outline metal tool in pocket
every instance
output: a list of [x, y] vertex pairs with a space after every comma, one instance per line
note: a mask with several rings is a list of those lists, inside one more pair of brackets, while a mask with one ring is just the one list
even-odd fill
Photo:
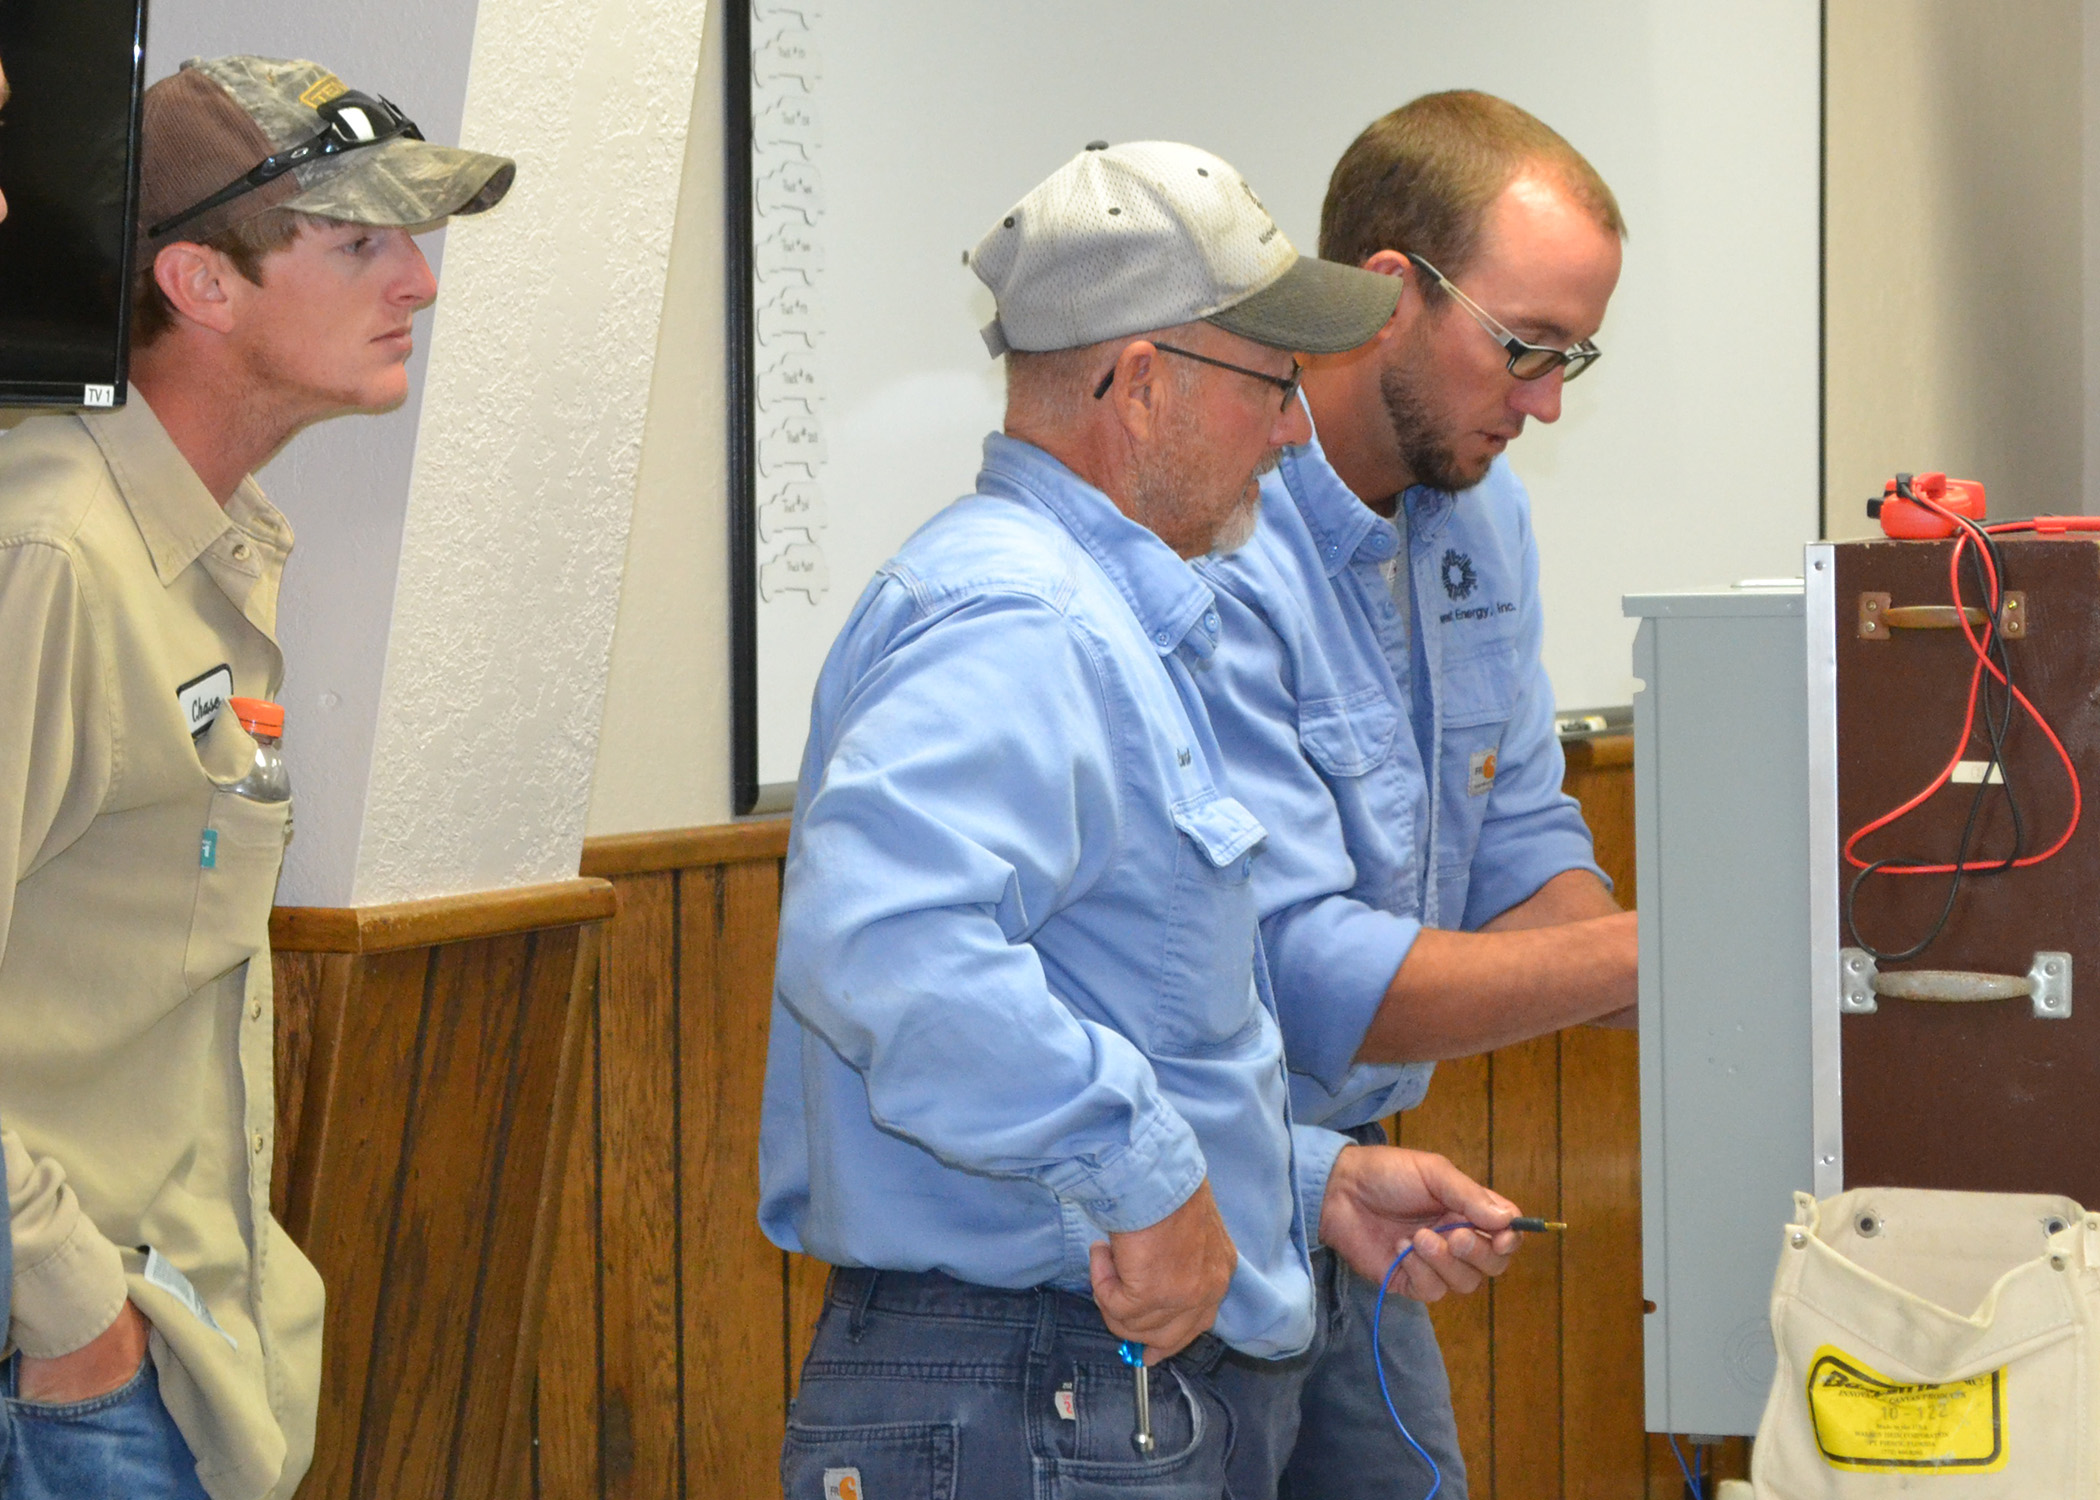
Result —
[[1149, 1391], [1149, 1369], [1145, 1361], [1145, 1345], [1126, 1339], [1119, 1344], [1119, 1356], [1134, 1370], [1136, 1408], [1136, 1428], [1132, 1442], [1140, 1454], [1147, 1459], [1153, 1455], [1156, 1446], [1151, 1426]]

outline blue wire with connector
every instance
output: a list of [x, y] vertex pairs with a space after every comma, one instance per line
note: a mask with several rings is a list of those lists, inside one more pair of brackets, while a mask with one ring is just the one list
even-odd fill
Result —
[[[1428, 1467], [1432, 1476], [1432, 1485], [1422, 1500], [1434, 1500], [1441, 1488], [1442, 1474], [1435, 1460], [1414, 1437], [1401, 1418], [1390, 1392], [1380, 1337], [1383, 1311], [1391, 1283], [1402, 1264], [1415, 1248], [1411, 1240], [1394, 1259], [1381, 1284], [1374, 1310], [1372, 1337], [1374, 1365], [1382, 1397], [1398, 1432]], [[1564, 1229], [1565, 1225], [1531, 1217], [1517, 1217], [1506, 1227], [1523, 1232], [1536, 1232]], [[1462, 1228], [1490, 1235], [1496, 1232], [1468, 1222], [1431, 1226], [1438, 1233], [1447, 1235]]]
[[1683, 1452], [1679, 1445], [1676, 1434], [1668, 1434], [1669, 1445], [1686, 1482], [1688, 1493], [1692, 1500], [1704, 1500], [1707, 1495], [1704, 1452], [1700, 1445], [1694, 1441], [1692, 1448], [1692, 1461], [1688, 1466]]

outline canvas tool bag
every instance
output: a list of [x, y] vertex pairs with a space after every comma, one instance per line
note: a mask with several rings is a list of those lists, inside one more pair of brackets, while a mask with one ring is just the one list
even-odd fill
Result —
[[1940, 1500], [2100, 1500], [2095, 1451], [2100, 1355], [2095, 1326], [2100, 1300], [2100, 1218], [2061, 1196], [1860, 1188], [1820, 1202], [1797, 1193], [1795, 1219], [1782, 1233], [1771, 1310], [1778, 1369], [1757, 1435], [1751, 1471], [1756, 1500], [1845, 1500], [1913, 1494]]

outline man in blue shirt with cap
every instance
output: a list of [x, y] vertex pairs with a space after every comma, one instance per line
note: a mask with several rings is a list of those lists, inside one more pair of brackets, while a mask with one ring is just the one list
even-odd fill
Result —
[[[970, 1500], [1124, 1487], [1166, 1497], [1271, 1495], [1296, 1426], [1297, 1389], [1319, 1346], [1310, 1251], [1324, 1243], [1368, 1276], [1412, 1244], [1403, 1279], [1416, 1296], [1473, 1286], [1508, 1263], [1515, 1208], [1436, 1158], [1294, 1125], [1250, 880], [1267, 831], [1232, 795], [1197, 684], [1213, 667], [1221, 618], [1191, 559], [1244, 542], [1273, 455], [1308, 438], [1292, 351], [1345, 351], [1388, 323], [1398, 283], [1297, 255], [1237, 171], [1208, 152], [1155, 141], [1084, 151], [1002, 216], [969, 257], [999, 306], [986, 343], [1009, 360], [1006, 430], [988, 437], [976, 491], [924, 526], [871, 582], [827, 660], [816, 691], [785, 875], [761, 1152], [761, 1223], [776, 1243], [837, 1265], [787, 1429], [782, 1478], [793, 1500], [938, 1492]], [[1138, 1370], [1125, 1365], [1118, 1341], [1143, 1348]]]
[[[1287, 451], [1264, 483], [1259, 527], [1246, 548], [1201, 566], [1218, 589], [1223, 641], [1201, 685], [1228, 768], [1227, 785], [1270, 832], [1254, 875], [1299, 1120], [1382, 1141], [1381, 1119], [1422, 1100], [1434, 1060], [1476, 1053], [1626, 1010], [1635, 1002], [1635, 919], [1614, 904], [1575, 803], [1563, 794], [1527, 495], [1501, 456], [1529, 419], [1556, 421], [1563, 387], [1599, 356], [1593, 341], [1618, 278], [1624, 226], [1609, 187], [1563, 139], [1522, 109], [1482, 93], [1456, 92], [1423, 97], [1368, 126], [1336, 167], [1322, 212], [1321, 255], [1389, 277], [1402, 289], [1393, 319], [1359, 348], [1313, 359], [1302, 384], [1317, 439]], [[1427, 1494], [1435, 1477], [1387, 1419], [1372, 1361], [1383, 1359], [1402, 1415], [1442, 1472], [1441, 1500], [1466, 1494], [1447, 1380], [1425, 1310], [1411, 1302], [1386, 1308], [1378, 1354], [1370, 1346], [1374, 1286], [1343, 1272], [1331, 1337], [1303, 1391], [1303, 1423], [1283, 1492], [1322, 1499]]]

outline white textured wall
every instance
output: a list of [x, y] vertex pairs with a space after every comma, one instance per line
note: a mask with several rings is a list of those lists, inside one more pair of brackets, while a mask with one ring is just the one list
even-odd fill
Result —
[[725, 298], [723, 244], [722, 48], [719, 6], [710, 9], [700, 83], [696, 91], [647, 421], [588, 829], [596, 835], [727, 822], [731, 815]]
[[2089, 467], [2084, 290], [2087, 275], [2085, 135], [2085, 6], [2078, 0], [1843, 0], [1828, 10], [1826, 433], [1828, 533], [1835, 538], [1869, 534], [1862, 503], [1893, 471], [1940, 469], [1985, 482], [1994, 517], [2086, 509]]
[[518, 184], [497, 214], [452, 236], [434, 335], [352, 903], [365, 904], [562, 878], [574, 873], [584, 829], [700, 47], [704, 0], [483, 0], [461, 141], [517, 157]]
[[[280, 636], [286, 656], [287, 755], [299, 795], [298, 836], [290, 848], [278, 897], [287, 904], [338, 905], [348, 901], [356, 862], [427, 362], [431, 313], [418, 317], [409, 402], [393, 414], [328, 421], [298, 437], [258, 478], [295, 527], [298, 545], [287, 571], [280, 613]], [[185, 58], [241, 52], [313, 58], [365, 91], [384, 93], [415, 118], [430, 140], [457, 140], [475, 32], [476, 0], [422, 0], [412, 7], [289, 3], [284, 0], [153, 0], [149, 30], [148, 77], [171, 74]], [[442, 232], [421, 241], [442, 276]]]

